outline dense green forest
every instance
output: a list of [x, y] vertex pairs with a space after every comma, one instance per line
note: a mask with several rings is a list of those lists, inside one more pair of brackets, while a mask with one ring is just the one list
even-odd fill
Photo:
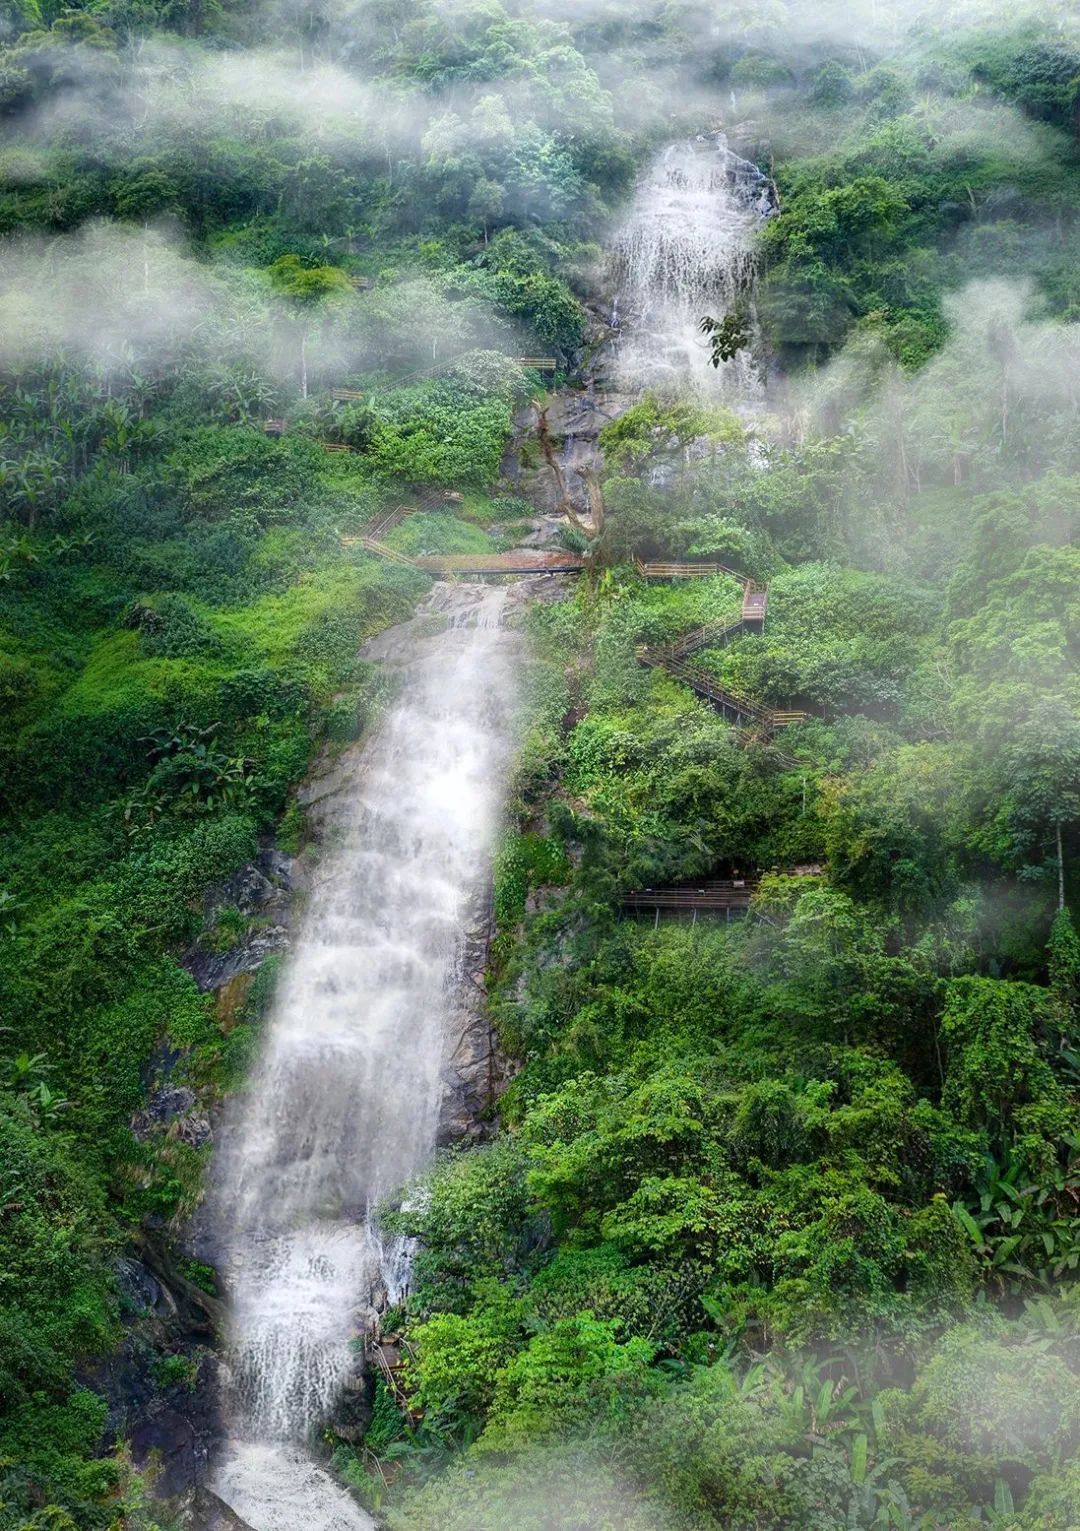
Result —
[[[413, 1290], [396, 1316], [409, 1355], [397, 1392], [381, 1379], [365, 1438], [323, 1442], [336, 1470], [394, 1531], [609, 1526], [631, 1531], [991, 1527], [1059, 1531], [1080, 1527], [1080, 946], [1069, 911], [1080, 880], [1080, 39], [1069, 6], [837, 9], [773, 0], [747, 6], [511, 0], [343, 0], [342, 5], [214, 0], [0, 0], [0, 1522], [1, 1531], [171, 1531], [173, 1523], [111, 1432], [96, 1379], [125, 1319], [115, 1263], [149, 1231], [166, 1239], [197, 1207], [211, 1149], [132, 1121], [165, 1074], [211, 1106], [242, 1083], [272, 991], [271, 963], [233, 1006], [199, 992], [180, 955], [229, 950], [250, 922], [203, 895], [269, 845], [295, 851], [307, 833], [296, 793], [318, 751], [364, 735], [387, 691], [360, 642], [409, 615], [432, 581], [356, 540], [403, 499], [422, 508], [386, 538], [404, 553], [508, 549], [533, 512], [506, 475], [508, 442], [536, 469], [539, 449], [513, 422], [553, 384], [511, 357], [551, 356], [571, 389], [597, 343], [600, 257], [640, 170], [666, 142], [720, 124], [771, 178], [780, 210], [759, 231], [752, 343], [768, 385], [756, 412], [649, 392], [602, 432], [604, 521], [586, 576], [530, 613], [527, 721], [497, 866], [489, 1000], [514, 1076], [481, 1145], [450, 1152], [387, 1222], [419, 1236]], [[767, 625], [696, 660], [731, 692], [808, 713], [775, 739], [747, 738], [675, 678], [639, 665], [635, 650], [739, 614], [735, 580], [646, 583], [634, 558], [716, 558], [770, 585]], [[627, 890], [759, 870], [753, 919], [729, 923], [621, 919]], [[183, 1392], [198, 1361], [164, 1349], [154, 1362], [161, 1390]]]

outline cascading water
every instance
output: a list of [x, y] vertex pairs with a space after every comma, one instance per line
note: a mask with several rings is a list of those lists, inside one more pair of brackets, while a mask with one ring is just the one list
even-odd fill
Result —
[[510, 743], [517, 636], [503, 624], [507, 590], [439, 586], [412, 627], [421, 629], [394, 658], [405, 669], [401, 693], [371, 747], [352, 763], [329, 847], [313, 882], [305, 924], [284, 973], [262, 1056], [223, 1156], [220, 1194], [233, 1304], [229, 1353], [236, 1437], [219, 1470], [216, 1491], [256, 1531], [342, 1531], [371, 1525], [350, 1499], [302, 1454], [303, 1440], [327, 1419], [356, 1366], [355, 1345], [381, 1296], [393, 1298], [403, 1276], [403, 1250], [386, 1245], [374, 1221], [374, 1208], [431, 1160], [437, 1132], [446, 1036], [468, 901], [486, 872]]
[[751, 292], [754, 274], [753, 232], [774, 209], [769, 180], [753, 165], [730, 152], [720, 134], [668, 146], [639, 185], [633, 204], [614, 241], [611, 267], [620, 334], [614, 361], [615, 382], [626, 391], [668, 384], [684, 393], [688, 385], [731, 391], [743, 396], [754, 391], [753, 366], [746, 351], [716, 371], [710, 364], [708, 347], [698, 328], [703, 316], [723, 317]]

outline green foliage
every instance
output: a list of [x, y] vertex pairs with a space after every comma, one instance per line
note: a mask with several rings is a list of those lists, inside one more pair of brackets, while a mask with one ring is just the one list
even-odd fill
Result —
[[495, 862], [495, 915], [500, 928], [515, 925], [524, 915], [527, 896], [533, 889], [566, 883], [569, 877], [569, 867], [563, 846], [559, 841], [531, 834], [506, 836]]
[[510, 427], [510, 407], [497, 398], [475, 399], [449, 383], [440, 382], [389, 391], [372, 406], [367, 453], [376, 470], [390, 478], [413, 480], [420, 483], [471, 484], [482, 486], [497, 479], [502, 450]]
[[660, 1389], [660, 1378], [648, 1368], [654, 1351], [644, 1340], [635, 1338], [621, 1344], [616, 1338], [617, 1325], [584, 1312], [556, 1322], [548, 1333], [538, 1335], [495, 1376], [488, 1422], [479, 1442], [481, 1449], [504, 1451], [587, 1430], [591, 1433], [614, 1433], [646, 1398]]
[[1064, 1143], [1065, 1163], [1041, 1170], [1038, 1180], [1029, 1179], [1022, 1154], [1014, 1150], [1004, 1166], [988, 1157], [984, 1179], [966, 1203], [955, 1203], [954, 1212], [985, 1266], [987, 1277], [1006, 1292], [1023, 1291], [1035, 1285], [1051, 1288], [1071, 1280], [1080, 1263], [1080, 1219], [1075, 1212], [1080, 1179], [1077, 1137], [1069, 1136]]
[[[198, 1202], [206, 1155], [167, 1135], [137, 1143], [129, 1128], [160, 1068], [212, 1094], [246, 1077], [277, 965], [259, 971], [226, 1031], [176, 958], [193, 943], [221, 950], [245, 932], [237, 910], [204, 920], [206, 888], [249, 862], [268, 835], [295, 850], [304, 835], [295, 789], [320, 743], [355, 740], [376, 717], [384, 686], [356, 654], [364, 639], [408, 615], [426, 577], [370, 558], [352, 538], [420, 485], [453, 486], [458, 508], [415, 514], [388, 535], [402, 552], [471, 552], [509, 543], [532, 508], [499, 479], [515, 410], [543, 384], [508, 355], [542, 352], [571, 374], [594, 330], [582, 300], [641, 163], [672, 135], [671, 99], [729, 101], [778, 189], [780, 213], [761, 226], [755, 297], [704, 328], [719, 360], [753, 346], [789, 372], [756, 425], [703, 401], [647, 394], [605, 427], [603, 573], [531, 616], [530, 710], [496, 871], [492, 1010], [516, 1070], [493, 1142], [445, 1157], [384, 1222], [419, 1241], [404, 1322], [409, 1413], [379, 1384], [362, 1482], [395, 1527], [721, 1531], [900, 1527], [1061, 1531], [1076, 1524], [1077, 942], [1069, 911], [1077, 853], [1077, 430], [1069, 321], [1080, 312], [1075, 253], [1078, 60], [1065, 14], [905, 31], [889, 16], [842, 50], [786, 1], [703, 31], [687, 8], [377, 5], [355, 18], [307, 16], [298, 42], [306, 69], [330, 57], [345, 77], [309, 117], [290, 88], [234, 112], [221, 64], [280, 43], [278, 20], [234, 5], [106, 2], [91, 13], [25, 0], [0, 21], [1, 229], [10, 240], [0, 387], [0, 808], [0, 1308], [0, 1527], [151, 1531], [150, 1514], [120, 1461], [101, 1457], [104, 1403], [79, 1385], [117, 1333], [110, 1264], [142, 1217], [168, 1224]], [[693, 661], [730, 690], [813, 714], [771, 741], [734, 731], [677, 679], [641, 669], [634, 648], [737, 625], [742, 593], [728, 577], [648, 587], [626, 568], [635, 555], [718, 560], [770, 585], [764, 632], [731, 632]], [[630, 889], [762, 873], [748, 920], [636, 923], [619, 915]], [[160, 1353], [152, 1370], [163, 1390], [192, 1386], [196, 1358]]]
[[656, 394], [647, 393], [644, 398], [602, 428], [599, 439], [608, 467], [615, 471], [640, 470], [651, 455], [680, 449], [699, 439], [708, 440], [714, 452], [723, 447], [741, 445], [746, 437], [737, 418], [729, 410], [697, 404], [684, 399], [662, 401]]
[[964, 1124], [986, 1130], [993, 1144], [1006, 1147], [1015, 1142], [1034, 1165], [1044, 1161], [1051, 1145], [1070, 1127], [1071, 1115], [1067, 1097], [1038, 1046], [1038, 1025], [1051, 1023], [1050, 1002], [1045, 992], [1031, 986], [966, 976], [949, 982], [940, 1023], [947, 1061], [943, 1100]]

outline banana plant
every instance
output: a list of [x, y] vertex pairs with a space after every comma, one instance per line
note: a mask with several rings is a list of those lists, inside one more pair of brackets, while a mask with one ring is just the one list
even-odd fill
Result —
[[1028, 1181], [1014, 1155], [1003, 1165], [988, 1157], [982, 1185], [971, 1199], [954, 1203], [953, 1213], [983, 1263], [987, 1278], [1003, 1293], [1036, 1284], [1048, 1289], [1080, 1270], [1080, 1137], [1070, 1136], [1062, 1141], [1068, 1158], [1035, 1182]]

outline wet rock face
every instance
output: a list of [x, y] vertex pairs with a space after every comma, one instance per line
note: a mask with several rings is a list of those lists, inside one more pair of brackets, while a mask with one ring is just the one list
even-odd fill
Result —
[[486, 973], [490, 941], [494, 930], [490, 888], [474, 897], [456, 979], [453, 1011], [448, 1025], [447, 1050], [442, 1074], [443, 1092], [439, 1124], [439, 1146], [483, 1138], [490, 1129], [494, 1104], [507, 1084], [508, 1064], [498, 1045], [487, 1006]]
[[204, 917], [209, 928], [223, 910], [234, 909], [246, 918], [259, 923], [234, 947], [221, 953], [194, 948], [181, 959], [202, 992], [217, 992], [242, 975], [252, 973], [271, 955], [286, 948], [289, 940], [289, 907], [295, 884], [295, 863], [291, 858], [272, 846], [261, 851], [256, 862], [248, 864], [208, 890], [204, 902]]
[[476, 986], [476, 977], [465, 978], [459, 1000], [457, 1016], [448, 1039], [448, 1050], [443, 1069], [443, 1095], [440, 1111], [438, 1139], [440, 1146], [483, 1138], [491, 1128], [492, 1108], [506, 1084], [506, 1063], [499, 1049], [486, 1008], [485, 997], [481, 991], [483, 980], [481, 973], [478, 985], [471, 996], [465, 985]]
[[191, 975], [202, 992], [217, 992], [241, 975], [255, 972], [269, 956], [286, 949], [289, 939], [288, 927], [284, 925], [271, 925], [252, 932], [237, 948], [221, 954], [195, 951], [185, 954], [183, 965]]
[[234, 907], [248, 917], [264, 914], [271, 906], [280, 907], [285, 906], [292, 883], [292, 859], [274, 847], [269, 847], [260, 852], [257, 862], [246, 865], [208, 890], [204, 900], [204, 912], [209, 920], [223, 908]]
[[[588, 377], [582, 389], [563, 389], [553, 395], [547, 407], [547, 426], [562, 473], [567, 495], [578, 514], [587, 519], [591, 510], [582, 474], [585, 470], [601, 471], [604, 463], [598, 439], [602, 429], [636, 402], [636, 395], [629, 392], [615, 393]], [[541, 515], [535, 523], [535, 537], [523, 539], [527, 545], [542, 546], [552, 542], [565, 523], [559, 515], [559, 490], [551, 470], [539, 455], [534, 466], [522, 464], [526, 452], [536, 453], [536, 412], [530, 407], [519, 412], [514, 421], [514, 435], [503, 466], [518, 493], [530, 499]]]
[[192, 1504], [190, 1522], [192, 1531], [255, 1531], [248, 1522], [244, 1520], [211, 1490], [204, 1488], [197, 1491]]
[[144, 1109], [132, 1117], [131, 1128], [139, 1142], [147, 1142], [161, 1135], [163, 1131], [171, 1138], [178, 1139], [192, 1147], [198, 1148], [211, 1141], [213, 1136], [209, 1117], [200, 1109], [194, 1091], [182, 1086], [166, 1084], [151, 1094]]
[[[107, 1399], [108, 1411], [104, 1440], [127, 1439], [135, 1466], [151, 1472], [155, 1495], [169, 1499], [183, 1518], [206, 1482], [210, 1460], [221, 1433], [219, 1365], [203, 1338], [192, 1333], [186, 1306], [143, 1260], [128, 1255], [117, 1262], [116, 1277], [121, 1303], [124, 1336], [114, 1353], [84, 1380]], [[214, 1531], [218, 1522], [190, 1522]], [[220, 1531], [237, 1531], [226, 1521], [220, 1521]]]

